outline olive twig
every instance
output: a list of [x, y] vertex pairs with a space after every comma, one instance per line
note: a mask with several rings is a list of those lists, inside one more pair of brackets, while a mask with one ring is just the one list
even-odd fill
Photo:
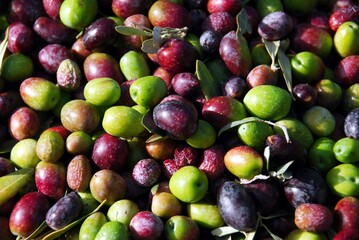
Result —
[[266, 175], [260, 174], [255, 176], [251, 179], [244, 179], [242, 178], [238, 181], [242, 184], [249, 184], [257, 180], [266, 180], [270, 178], [271, 177], [270, 175]]

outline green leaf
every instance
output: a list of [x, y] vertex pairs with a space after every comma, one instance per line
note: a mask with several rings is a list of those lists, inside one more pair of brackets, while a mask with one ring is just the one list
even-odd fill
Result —
[[260, 121], [262, 120], [256, 117], [248, 117], [246, 118], [245, 118], [241, 120], [234, 121], [229, 123], [224, 126], [219, 130], [218, 135], [219, 136], [224, 132], [232, 128], [236, 127], [245, 123], [256, 121]]
[[207, 101], [213, 97], [221, 95], [220, 94], [220, 87], [219, 83], [215, 80], [210, 72], [206, 66], [201, 60], [197, 60], [196, 63], [196, 73], [198, 80], [199, 80], [202, 91]]
[[211, 232], [212, 235], [218, 237], [222, 237], [228, 235], [229, 235], [240, 232], [240, 231], [232, 227], [228, 226], [223, 226], [225, 227], [220, 227], [213, 230]]
[[263, 154], [266, 165], [267, 172], [269, 170], [270, 156], [270, 147], [268, 146], [267, 145], [264, 149]]
[[276, 178], [280, 181], [283, 182], [288, 179], [291, 179], [292, 177], [292, 170], [288, 169], [289, 167], [293, 162], [294, 161], [291, 161], [279, 168], [279, 172], [275, 171], [269, 171], [268, 174], [272, 177]]
[[255, 230], [248, 232], [242, 232], [245, 236], [245, 240], [253, 240], [255, 236], [256, 232], [256, 228]]
[[261, 220], [262, 219], [268, 220], [280, 217], [287, 216], [293, 214], [293, 212], [286, 210], [281, 209], [281, 210], [278, 211], [268, 216], [260, 216]]
[[293, 164], [294, 160], [290, 161], [283, 165], [279, 167], [278, 171], [277, 169], [277, 174], [280, 175], [285, 173], [292, 164]]
[[264, 44], [267, 51], [271, 58], [272, 62], [271, 67], [274, 69], [276, 69], [276, 60], [280, 47], [281, 42], [279, 40], [277, 41], [270, 41], [263, 39], [262, 40], [262, 41]]
[[142, 124], [145, 128], [147, 130], [151, 133], [158, 135], [162, 137], [166, 137], [167, 136], [167, 132], [159, 128], [155, 123], [153, 119], [153, 112], [154, 111], [150, 110], [142, 117], [142, 121], [141, 122]]
[[219, 237], [214, 237], [215, 240], [232, 240], [232, 236], [230, 235], [225, 235], [227, 236]]
[[7, 48], [8, 42], [9, 30], [9, 26], [6, 30], [5, 35], [5, 37], [3, 41], [1, 42], [0, 47], [0, 77], [1, 75], [2, 64], [4, 59], [4, 58]]
[[156, 49], [160, 48], [161, 45], [163, 40], [162, 31], [163, 29], [160, 27], [154, 27], [153, 32], [153, 47], [158, 48]]
[[[55, 118], [55, 116], [53, 116], [49, 117], [45, 122], [44, 121], [40, 127], [39, 131], [37, 132], [40, 134], [44, 131], [52, 126], [54, 122]], [[37, 137], [39, 137], [38, 135]]]
[[283, 240], [283, 239], [276, 235], [272, 233], [268, 227], [266, 225], [262, 224], [261, 224], [267, 231], [271, 236], [273, 240]]
[[48, 226], [47, 227], [46, 221], [43, 221], [37, 229], [26, 238], [24, 239], [27, 240], [33, 239], [35, 238], [41, 234]]
[[118, 26], [115, 27], [115, 28], [117, 32], [122, 34], [125, 35], [133, 35], [146, 36], [151, 37], [153, 33], [151, 32], [153, 31], [145, 31], [135, 27], [130, 27], [122, 25]]
[[154, 134], [150, 136], [146, 141], [146, 143], [151, 143], [162, 139], [166, 137], [158, 135], [156, 134]]
[[148, 39], [142, 42], [141, 50], [146, 53], [151, 53], [149, 54], [156, 53], [157, 53], [158, 49], [159, 48], [155, 46], [155, 43], [153, 38], [149, 38], [151, 39]]
[[83, 36], [84, 31], [83, 30], [79, 32], [75, 37], [77, 39], [78, 39]]
[[237, 30], [236, 32], [237, 38], [241, 38], [239, 37], [246, 33], [252, 33], [252, 30], [251, 25], [249, 21], [247, 12], [244, 6], [238, 14], [237, 14], [236, 18], [237, 26]]
[[289, 170], [287, 171], [282, 174], [282, 179], [283, 177], [284, 181], [292, 178], [293, 177], [293, 173], [292, 170]]
[[232, 76], [232, 74], [226, 66], [224, 62], [219, 58], [214, 58], [206, 60], [205, 64], [209, 71], [212, 75], [215, 80], [221, 84], [224, 84], [228, 79], [228, 78]]
[[151, 187], [150, 191], [152, 196], [154, 196], [157, 192], [159, 188], [159, 184], [154, 185], [153, 187]]
[[245, 240], [253, 240], [256, 234], [257, 228], [258, 230], [260, 223], [261, 225], [261, 217], [258, 213], [258, 217], [257, 221], [256, 226], [253, 231], [247, 232], [241, 231], [245, 236]]
[[290, 142], [289, 134], [287, 128], [282, 124], [275, 123], [270, 121], [261, 119], [256, 117], [248, 117], [241, 120], [235, 121], [229, 123], [224, 126], [219, 130], [218, 135], [219, 136], [225, 131], [230, 129], [231, 128], [236, 127], [242, 124], [255, 121], [263, 122], [264, 123], [281, 128], [285, 136], [288, 143]]
[[280, 67], [283, 74], [284, 79], [288, 90], [292, 97], [293, 100], [294, 98], [292, 88], [292, 77], [291, 66], [289, 58], [284, 52], [282, 49], [279, 49], [278, 56], [278, 62]]
[[43, 237], [42, 240], [53, 240], [59, 237], [67, 232], [87, 218], [87, 217], [96, 212], [100, 210], [100, 209], [106, 202], [106, 200], [104, 200], [95, 210], [88, 214], [83, 216], [77, 220], [71, 223], [65, 227], [63, 228], [52, 232]]
[[0, 177], [0, 206], [16, 195], [21, 189], [29, 183], [31, 177], [33, 177], [34, 172], [34, 168], [24, 168], [15, 171], [4, 176]]
[[241, 231], [241, 234], [242, 232], [245, 236], [245, 240], [253, 240], [256, 234], [256, 232], [261, 222], [261, 218], [259, 214], [258, 217], [257, 221], [256, 226], [253, 231], [247, 232]]
[[276, 123], [272, 123], [268, 121], [266, 121], [270, 124], [274, 126], [278, 127], [282, 130], [288, 144], [289, 143], [291, 142], [288, 131], [287, 127], [285, 125]]
[[337, 233], [334, 229], [330, 228], [330, 229], [326, 231], [327, 239], [334, 239], [334, 238]]
[[5, 141], [0, 144], [0, 154], [9, 153], [11, 152], [11, 150], [13, 147], [17, 142], [16, 140], [12, 139], [11, 140]]
[[280, 40], [280, 50], [281, 48], [284, 52], [289, 48], [290, 44], [290, 40], [288, 38]]

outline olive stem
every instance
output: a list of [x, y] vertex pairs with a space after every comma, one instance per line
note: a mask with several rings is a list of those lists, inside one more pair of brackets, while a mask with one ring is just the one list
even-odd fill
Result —
[[176, 37], [183, 38], [186, 36], [188, 29], [187, 27], [181, 28], [171, 28], [167, 27], [163, 28], [159, 27], [154, 27], [153, 30], [154, 47], [159, 48], [163, 42], [163, 41], [167, 39]]

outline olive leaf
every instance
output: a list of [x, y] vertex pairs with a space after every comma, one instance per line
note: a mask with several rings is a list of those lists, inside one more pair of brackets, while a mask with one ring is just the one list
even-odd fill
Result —
[[280, 67], [283, 74], [284, 79], [288, 90], [293, 100], [295, 99], [293, 95], [292, 86], [292, 79], [291, 66], [290, 61], [288, 57], [282, 49], [279, 49], [278, 56], [278, 62]]
[[155, 39], [151, 38], [149, 39], [148, 39], [142, 42], [141, 50], [146, 53], [153, 54], [153, 53], [157, 53], [158, 49], [159, 48], [155, 47], [154, 40]]
[[40, 235], [48, 226], [47, 227], [46, 221], [43, 221], [37, 229], [27, 237], [23, 240], [28, 240], [33, 239]]
[[334, 229], [331, 228], [326, 231], [327, 239], [334, 239], [334, 238], [337, 233]]
[[242, 230], [242, 232], [245, 236], [245, 240], [253, 240], [255, 236], [257, 227], [256, 226], [255, 230], [248, 232], [243, 232]]
[[277, 41], [269, 41], [262, 38], [262, 42], [263, 42], [268, 53], [269, 54], [272, 61], [271, 67], [273, 70], [277, 70], [279, 68], [276, 65], [276, 61], [277, 57], [280, 47], [281, 44], [279, 40]]
[[164, 138], [165, 137], [155, 134], [151, 135], [146, 141], [146, 143], [151, 143], [159, 140]]
[[9, 153], [10, 153], [12, 148], [14, 147], [17, 142], [16, 140], [13, 139], [5, 141], [0, 144], [0, 154]]
[[263, 42], [267, 51], [270, 56], [272, 61], [271, 68], [274, 70], [278, 70], [278, 68], [276, 64], [277, 61], [281, 70], [288, 90], [293, 100], [294, 98], [292, 91], [292, 77], [290, 60], [289, 59], [285, 52], [289, 44], [289, 40], [287, 39], [280, 40], [274, 41], [269, 41], [262, 38], [262, 42]]
[[[258, 174], [251, 179], [239, 179], [239, 183], [244, 184], [248, 184], [253, 182], [257, 180], [266, 180], [272, 177], [278, 178], [279, 180], [283, 181], [292, 177], [292, 172], [288, 170], [291, 165], [293, 164], [294, 160], [292, 160], [281, 166], [275, 171], [269, 171], [269, 175]], [[265, 160], [267, 164], [267, 170], [269, 170], [269, 156], [267, 159], [265, 156]], [[265, 151], [269, 151], [269, 147], [267, 147], [266, 146]]]
[[222, 240], [227, 239], [231, 239], [232, 234], [236, 234], [240, 233], [245, 236], [245, 240], [253, 240], [255, 236], [257, 230], [260, 223], [260, 218], [258, 218], [256, 226], [253, 231], [245, 232], [246, 231], [241, 231], [230, 226], [225, 226], [217, 228], [211, 231], [211, 233], [213, 236]]
[[293, 213], [290, 212], [285, 210], [281, 210], [269, 216], [263, 216], [259, 215], [258, 222], [259, 222], [259, 226], [263, 227], [269, 234], [272, 238], [272, 239], [277, 240], [283, 240], [282, 238], [278, 236], [271, 232], [269, 228], [264, 224], [262, 220], [265, 219], [265, 220], [269, 220], [280, 217], [285, 216], [287, 216]]
[[283, 180], [284, 181], [292, 178], [293, 177], [293, 173], [292, 170], [287, 170], [289, 171], [286, 171], [281, 175]]
[[77, 220], [71, 223], [65, 227], [61, 229], [53, 231], [50, 233], [46, 235], [41, 238], [43, 240], [52, 240], [56, 239], [70, 230], [76, 226], [84, 220], [89, 216], [96, 212], [98, 212], [101, 208], [106, 202], [106, 200], [105, 200], [101, 202], [97, 208], [90, 213], [83, 216]]
[[280, 217], [287, 216], [292, 214], [292, 212], [287, 210], [282, 209], [278, 211], [277, 211], [274, 213], [268, 216], [261, 216], [260, 215], [261, 219], [269, 220]]
[[54, 122], [55, 118], [55, 116], [50, 116], [40, 127], [40, 129], [39, 129], [37, 137], [39, 137], [40, 134], [44, 131], [52, 126]]
[[157, 192], [159, 188], [160, 184], [158, 184], [154, 185], [153, 187], [151, 187], [150, 191], [152, 196], [154, 196]]
[[289, 48], [290, 44], [290, 40], [288, 38], [280, 40], [280, 50], [281, 48], [284, 52]]
[[201, 60], [197, 60], [196, 63], [196, 75], [198, 79], [203, 93], [207, 101], [213, 97], [221, 95], [220, 90], [220, 84], [216, 81], [215, 80], [210, 72], [206, 66]]
[[[120, 26], [116, 26], [115, 29], [118, 33], [129, 36], [133, 35], [146, 36], [151, 37], [153, 36], [153, 32], [151, 29], [140, 27], [138, 24], [139, 28], [134, 27], [130, 27], [122, 25], [118, 25]], [[136, 24], [135, 26], [137, 26]]]
[[269, 233], [273, 240], [283, 240], [283, 239], [271, 232], [269, 228], [264, 224], [262, 222], [261, 226], [265, 228], [268, 233]]
[[237, 239], [231, 236], [233, 235], [225, 235], [227, 236], [219, 237], [214, 237], [215, 240], [230, 240]]
[[234, 121], [227, 124], [220, 129], [218, 133], [218, 136], [220, 136], [223, 132], [228, 130], [234, 127], [236, 127], [245, 123], [256, 121], [263, 122], [267, 124], [281, 128], [283, 132], [288, 143], [290, 142], [290, 139], [288, 131], [286, 127], [282, 124], [275, 123], [270, 121], [261, 119], [256, 117], [246, 117], [248, 118], [244, 118], [241, 120]]
[[231, 76], [234, 76], [232, 74], [226, 66], [223, 60], [219, 58], [213, 58], [209, 59], [206, 59], [205, 64], [207, 68], [212, 75], [215, 80], [220, 84], [224, 84]]
[[149, 110], [142, 118], [141, 124], [145, 127], [145, 129], [151, 133], [153, 133], [161, 137], [165, 137], [167, 136], [167, 132], [162, 129], [159, 128], [155, 123], [153, 119], [153, 110]]
[[248, 18], [248, 15], [246, 10], [244, 6], [239, 13], [238, 13], [236, 17], [237, 27], [236, 34], [237, 38], [239, 38], [246, 33], [252, 34], [252, 28]]
[[218, 135], [219, 136], [224, 132], [230, 129], [241, 125], [245, 123], [256, 121], [260, 121], [260, 119], [256, 117], [246, 117], [248, 118], [244, 118], [241, 120], [234, 121], [229, 123], [224, 126], [219, 130]]
[[134, 27], [127, 26], [121, 25], [115, 27], [115, 29], [118, 33], [129, 36], [134, 35], [145, 37], [149, 37], [150, 38], [142, 42], [141, 50], [146, 53], [156, 53], [159, 48], [163, 42], [167, 39], [175, 37], [179, 38], [183, 38], [186, 36], [188, 29], [187, 27], [179, 28], [174, 28], [166, 27], [162, 28], [157, 26], [152, 29], [145, 27], [140, 25], [134, 24]]
[[5, 53], [7, 49], [9, 33], [9, 26], [6, 30], [4, 40], [1, 42], [0, 47], [0, 77], [1, 75], [2, 64], [4, 59]]
[[76, 33], [75, 39], [78, 39], [82, 37], [84, 33], [84, 30], [81, 30], [77, 35]]
[[32, 168], [24, 168], [15, 171], [4, 176], [0, 177], [0, 206], [16, 195], [22, 188], [28, 184], [34, 173], [34, 169]]
[[256, 234], [256, 232], [262, 222], [261, 217], [258, 213], [258, 217], [257, 221], [256, 226], [253, 231], [247, 232], [241, 231], [245, 236], [245, 240], [253, 240]]
[[228, 226], [222, 226], [224, 227], [220, 227], [213, 230], [211, 232], [212, 235], [217, 237], [221, 237], [229, 235], [240, 232], [240, 231], [232, 227]]
[[277, 173], [278, 174], [284, 174], [293, 163], [295, 161], [293, 160], [288, 162], [282, 166], [278, 168]]
[[269, 170], [270, 156], [270, 147], [268, 146], [267, 145], [264, 149], [263, 153], [265, 164], [266, 162], [266, 169]]
[[290, 166], [294, 163], [294, 160], [292, 160], [279, 167], [276, 171], [270, 171], [269, 173], [272, 177], [276, 177], [278, 179], [282, 181], [286, 181], [284, 180], [289, 179], [292, 177], [292, 172], [288, 170]]
[[288, 144], [289, 143], [291, 142], [289, 134], [286, 126], [282, 124], [274, 123], [273, 123], [269, 121], [265, 121], [268, 123], [274, 126], [281, 128], [281, 130], [282, 130]]

